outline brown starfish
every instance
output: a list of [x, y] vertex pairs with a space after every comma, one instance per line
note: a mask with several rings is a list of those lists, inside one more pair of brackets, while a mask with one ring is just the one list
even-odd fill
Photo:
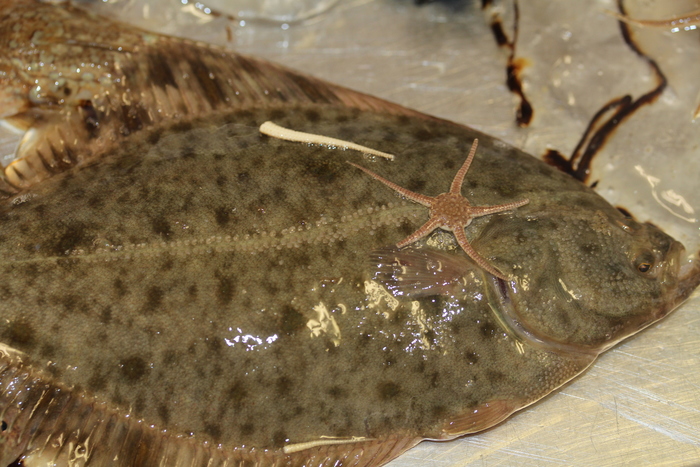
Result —
[[430, 208], [430, 218], [423, 226], [405, 239], [397, 244], [397, 248], [402, 248], [426, 236], [438, 228], [453, 232], [458, 243], [467, 255], [486, 271], [495, 276], [504, 280], [508, 280], [505, 276], [474, 250], [466, 238], [465, 229], [471, 222], [475, 218], [520, 207], [528, 203], [529, 199], [493, 206], [472, 206], [466, 198], [461, 195], [461, 186], [474, 156], [479, 140], [475, 139], [467, 158], [453, 179], [449, 192], [443, 193], [435, 197], [430, 197], [412, 192], [393, 183], [365, 168], [356, 164], [348, 162], [409, 199]]

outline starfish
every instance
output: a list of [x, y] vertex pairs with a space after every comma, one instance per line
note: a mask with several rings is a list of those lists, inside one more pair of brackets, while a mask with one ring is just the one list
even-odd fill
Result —
[[435, 197], [431, 197], [410, 191], [390, 181], [359, 165], [349, 162], [349, 164], [363, 171], [375, 179], [381, 182], [405, 197], [413, 201], [429, 208], [430, 219], [412, 234], [397, 244], [397, 248], [402, 248], [426, 236], [438, 228], [453, 232], [458, 243], [465, 253], [484, 270], [501, 279], [508, 280], [503, 274], [472, 248], [466, 236], [465, 229], [474, 218], [514, 209], [527, 204], [529, 199], [499, 205], [487, 206], [472, 206], [466, 198], [461, 195], [461, 186], [474, 156], [478, 145], [478, 139], [475, 139], [467, 158], [453, 179], [450, 190]]

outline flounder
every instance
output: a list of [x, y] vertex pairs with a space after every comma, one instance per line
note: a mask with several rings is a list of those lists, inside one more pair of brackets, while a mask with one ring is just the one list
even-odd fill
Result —
[[[584, 185], [510, 146], [481, 133], [217, 47], [152, 34], [93, 16], [70, 4], [0, 2], [0, 117], [29, 130], [3, 180], [6, 197], [0, 205], [0, 352], [0, 463], [18, 465], [381, 465], [424, 439], [444, 440], [490, 428], [583, 372], [602, 351], [667, 315], [698, 285], [697, 267], [682, 267], [683, 246], [653, 226], [630, 220]], [[458, 210], [417, 204], [449, 192], [455, 195]], [[463, 199], [470, 206], [508, 206], [479, 217], [465, 215]], [[382, 182], [410, 198], [404, 201]], [[480, 149], [467, 157], [477, 138]], [[456, 225], [443, 215], [455, 213]]]

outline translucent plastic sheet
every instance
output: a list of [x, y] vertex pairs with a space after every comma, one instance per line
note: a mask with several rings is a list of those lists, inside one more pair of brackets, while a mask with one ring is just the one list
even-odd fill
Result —
[[[527, 129], [514, 124], [518, 100], [504, 84], [508, 49], [497, 47], [489, 25], [493, 11], [502, 13], [505, 32], [511, 36], [514, 16], [512, 2], [497, 2], [488, 14], [481, 10], [481, 2], [437, 2], [419, 6], [408, 0], [349, 0], [337, 2], [305, 2], [264, 10], [260, 2], [198, 4], [177, 2], [103, 3], [96, 8], [123, 15], [140, 26], [219, 43], [246, 54], [261, 56], [322, 78], [432, 114], [472, 126], [540, 156], [549, 148], [569, 156], [595, 113], [611, 100], [630, 94], [634, 100], [657, 86], [651, 67], [623, 41], [618, 22], [603, 10], [617, 10], [616, 1], [585, 1], [519, 0], [519, 32], [515, 56], [521, 58], [524, 90], [534, 109], [534, 119]], [[605, 354], [583, 377], [489, 432], [447, 443], [423, 443], [394, 462], [392, 466], [432, 466], [697, 465], [700, 458], [700, 297], [696, 292], [694, 298], [662, 322]], [[623, 206], [639, 220], [650, 220], [683, 242], [690, 251], [700, 250], [700, 132], [693, 118], [700, 90], [700, 33], [632, 27], [634, 39], [668, 77], [668, 85], [660, 98], [630, 115], [618, 127], [595, 158], [588, 184], [597, 181], [597, 190], [615, 205]], [[640, 18], [663, 18], [700, 8], [697, 1], [629, 0], [624, 3], [630, 15]], [[210, 5], [238, 18], [234, 21], [205, 13]], [[13, 150], [8, 136], [0, 149], [5, 155]]]

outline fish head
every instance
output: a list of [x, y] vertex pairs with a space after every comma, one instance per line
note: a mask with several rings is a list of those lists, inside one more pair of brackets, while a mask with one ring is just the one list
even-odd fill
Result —
[[[683, 245], [653, 225], [639, 223], [601, 205], [592, 210], [576, 208], [558, 215], [529, 220], [543, 227], [535, 236], [540, 236], [539, 247], [512, 261], [516, 266], [515, 279], [509, 282], [502, 281], [495, 287], [498, 291], [498, 315], [522, 337], [545, 348], [598, 354], [664, 317], [689, 295], [697, 283], [698, 270], [684, 271], [684, 278], [680, 273], [685, 250]], [[531, 227], [523, 227], [519, 234], [526, 234]]]

